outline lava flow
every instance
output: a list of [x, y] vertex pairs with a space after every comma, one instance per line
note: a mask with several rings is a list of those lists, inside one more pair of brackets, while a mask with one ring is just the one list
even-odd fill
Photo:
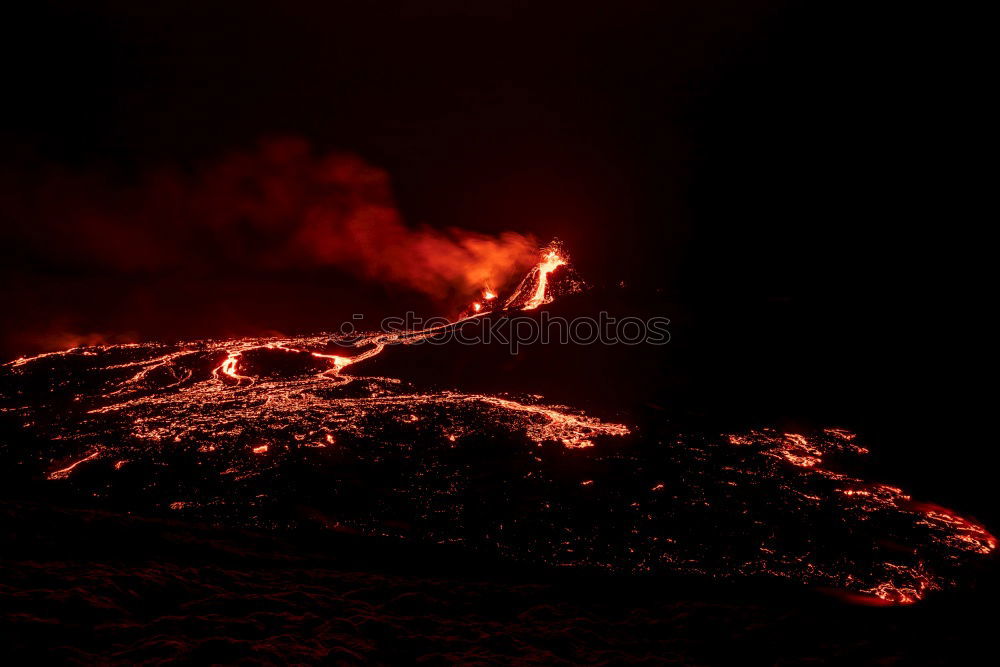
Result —
[[[533, 310], [554, 300], [547, 290], [549, 274], [559, 267], [566, 265], [566, 261], [554, 247], [546, 251], [538, 265], [532, 269], [508, 300], [506, 308], [519, 307], [523, 310]], [[525, 302], [525, 297], [530, 294]]]
[[579, 289], [564, 251], [552, 245], [507, 297], [487, 285], [461, 320], [421, 330], [371, 333], [354, 339], [331, 335], [84, 347], [15, 360], [0, 369], [1, 464], [30, 478], [131, 511], [160, 512], [222, 523], [285, 528], [308, 525], [430, 543], [454, 543], [522, 562], [633, 574], [683, 574], [725, 579], [744, 577], [778, 578], [844, 591], [858, 599], [889, 604], [911, 604], [932, 591], [958, 586], [977, 561], [996, 550], [997, 540], [982, 526], [939, 506], [915, 502], [899, 489], [840, 472], [868, 453], [847, 430], [833, 429], [806, 434], [759, 430], [731, 434], [658, 436], [533, 397], [421, 388], [399, 379], [356, 373], [388, 348], [421, 342], [475, 317], [535, 311], [558, 296]]

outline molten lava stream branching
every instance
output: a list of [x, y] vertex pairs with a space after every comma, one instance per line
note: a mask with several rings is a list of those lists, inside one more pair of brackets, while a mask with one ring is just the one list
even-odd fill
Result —
[[38, 449], [2, 448], [0, 454], [11, 469], [39, 469], [52, 484], [64, 484], [89, 498], [113, 497], [134, 507], [240, 525], [295, 526], [303, 521], [299, 508], [338, 530], [440, 543], [459, 543], [521, 561], [633, 574], [682, 573], [724, 578], [769, 576], [843, 591], [857, 601], [910, 605], [933, 591], [957, 586], [967, 568], [996, 551], [996, 540], [983, 526], [936, 505], [914, 502], [899, 489], [838, 472], [829, 461], [866, 455], [851, 432], [834, 428], [811, 435], [760, 430], [715, 437], [686, 435], [655, 441], [629, 427], [531, 397], [448, 391], [421, 391], [397, 378], [358, 375], [351, 371], [393, 346], [414, 344], [484, 315], [536, 310], [561, 294], [580, 289], [564, 252], [556, 245], [543, 249], [538, 262], [505, 298], [489, 284], [456, 322], [418, 330], [370, 333], [351, 340], [329, 335], [87, 347], [17, 359], [0, 371], [0, 416], [25, 433]]

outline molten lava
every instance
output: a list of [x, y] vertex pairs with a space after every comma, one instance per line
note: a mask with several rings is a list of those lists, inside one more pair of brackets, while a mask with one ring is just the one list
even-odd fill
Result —
[[487, 287], [467, 318], [420, 330], [371, 333], [354, 340], [328, 335], [77, 348], [9, 362], [0, 371], [0, 418], [7, 433], [21, 433], [30, 446], [0, 442], [0, 463], [9, 469], [30, 471], [92, 501], [103, 497], [136, 510], [177, 514], [220, 523], [291, 527], [317, 520], [335, 530], [444, 544], [459, 543], [519, 561], [633, 574], [670, 573], [725, 578], [766, 576], [845, 591], [855, 599], [890, 604], [911, 604], [932, 591], [958, 586], [966, 567], [996, 550], [997, 540], [983, 526], [937, 505], [915, 502], [899, 489], [838, 472], [837, 464], [867, 455], [851, 432], [833, 428], [813, 434], [758, 430], [722, 435], [656, 436], [564, 406], [543, 403], [541, 397], [426, 390], [394, 378], [348, 373], [392, 346], [414, 344], [487, 313], [502, 300], [504, 310], [531, 311], [578, 287], [564, 252], [551, 245], [505, 301]]
[[545, 249], [540, 262], [533, 268], [513, 293], [505, 304], [505, 308], [519, 308], [523, 310], [532, 310], [552, 301], [553, 297], [549, 292], [549, 275], [558, 268], [567, 264], [560, 247], [554, 243]]

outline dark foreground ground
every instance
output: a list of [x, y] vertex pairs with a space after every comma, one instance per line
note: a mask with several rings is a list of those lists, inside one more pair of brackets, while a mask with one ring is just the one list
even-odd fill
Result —
[[992, 652], [994, 619], [987, 580], [976, 593], [933, 598], [914, 607], [859, 607], [815, 592], [784, 588], [771, 583], [734, 588], [669, 578], [641, 579], [503, 569], [459, 552], [414, 549], [346, 535], [282, 535], [220, 530], [211, 526], [127, 516], [86, 509], [59, 509], [29, 501], [0, 501], [0, 663], [11, 664], [56, 662], [126, 664], [174, 661], [197, 663], [376, 662], [529, 662], [549, 664], [609, 663], [754, 664], [820, 662], [954, 664]]

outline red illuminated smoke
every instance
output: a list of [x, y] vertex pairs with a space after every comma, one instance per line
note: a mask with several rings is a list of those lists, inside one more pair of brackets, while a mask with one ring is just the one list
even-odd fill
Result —
[[119, 271], [200, 270], [286, 270], [334, 265], [370, 280], [401, 285], [439, 299], [472, 292], [487, 284], [501, 285], [535, 263], [537, 243], [528, 236], [512, 232], [490, 235], [459, 229], [441, 230], [407, 225], [395, 206], [388, 173], [355, 156], [342, 153], [314, 154], [306, 142], [294, 138], [262, 142], [256, 150], [232, 153], [189, 170], [171, 167], [149, 172], [132, 183], [114, 182], [103, 174], [48, 171], [39, 177], [0, 178], [5, 218], [12, 221], [1, 238], [52, 264]]

